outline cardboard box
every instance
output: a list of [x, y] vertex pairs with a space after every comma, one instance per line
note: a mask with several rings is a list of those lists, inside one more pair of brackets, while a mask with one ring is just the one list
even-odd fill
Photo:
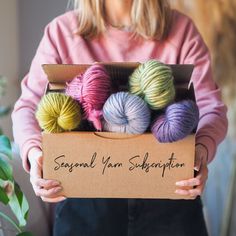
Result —
[[[65, 132], [67, 133], [51, 134], [43, 133], [43, 176], [47, 179], [56, 179], [62, 182], [63, 190], [63, 194], [67, 197], [98, 198], [161, 198], [172, 199], [189, 198], [180, 196], [174, 193], [176, 189], [175, 182], [180, 180], [192, 178], [194, 173], [193, 171], [195, 150], [195, 136], [193, 134], [180, 141], [172, 143], [160, 144], [151, 133], [147, 133], [139, 135], [120, 134], [105, 132]], [[49, 81], [48, 92], [53, 91], [63, 91], [66, 81], [70, 81], [75, 76], [86, 70], [89, 65], [44, 65], [43, 67]], [[177, 96], [176, 100], [180, 100], [188, 98], [194, 99], [194, 94], [193, 89], [188, 87], [189, 82], [193, 68], [193, 65], [171, 65], [174, 74], [176, 91]], [[127, 90], [127, 81], [128, 77], [138, 65], [138, 63], [103, 63], [111, 74], [112, 78], [114, 91]]]

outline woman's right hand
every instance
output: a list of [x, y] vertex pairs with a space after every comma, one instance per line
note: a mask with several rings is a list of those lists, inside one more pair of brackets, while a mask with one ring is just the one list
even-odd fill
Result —
[[55, 180], [51, 180], [43, 179], [42, 176], [42, 168], [43, 160], [42, 151], [38, 148], [33, 148], [29, 151], [28, 155], [28, 159], [30, 163], [30, 181], [33, 187], [34, 191], [36, 195], [37, 196], [41, 197], [42, 200], [46, 202], [53, 202], [53, 203], [62, 201], [66, 199], [64, 196], [60, 195], [60, 190], [61, 192], [62, 188], [59, 181]]

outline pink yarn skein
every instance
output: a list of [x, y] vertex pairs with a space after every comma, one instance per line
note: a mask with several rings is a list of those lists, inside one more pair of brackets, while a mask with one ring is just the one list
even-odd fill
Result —
[[107, 99], [111, 93], [111, 80], [109, 75], [106, 69], [103, 65], [96, 64], [91, 66], [86, 70], [84, 74], [75, 77], [71, 82], [67, 83], [66, 92], [65, 90], [66, 95], [70, 96], [74, 99], [80, 102], [84, 110], [85, 114], [85, 118], [92, 122], [94, 126], [97, 130], [102, 130], [102, 125], [101, 121], [102, 113], [103, 106]]

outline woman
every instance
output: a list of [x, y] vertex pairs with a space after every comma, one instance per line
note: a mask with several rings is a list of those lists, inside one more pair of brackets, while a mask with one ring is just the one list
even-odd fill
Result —
[[[19, 143], [24, 167], [30, 174], [31, 182], [35, 192], [39, 196], [45, 201], [52, 202], [64, 201], [58, 205], [56, 213], [54, 235], [60, 235], [162, 235], [207, 235], [206, 229], [203, 217], [201, 201], [198, 196], [202, 194], [207, 178], [207, 165], [214, 157], [217, 146], [223, 139], [227, 130], [226, 109], [220, 98], [220, 92], [212, 78], [209, 53], [200, 35], [191, 20], [177, 11], [171, 10], [166, 0], [76, 0], [75, 5], [75, 10], [58, 17], [47, 26], [43, 37], [31, 66], [29, 73], [22, 82], [22, 94], [15, 106], [13, 114], [13, 125], [15, 140]], [[42, 179], [42, 159], [40, 129], [34, 116], [36, 107], [44, 92], [47, 80], [40, 64], [52, 63], [74, 64], [85, 63], [92, 63], [96, 61], [136, 61], [143, 62], [150, 59], [156, 59], [169, 64], [194, 64], [195, 68], [191, 80], [195, 89], [196, 100], [200, 111], [200, 120], [196, 137], [196, 148], [195, 169], [198, 173], [195, 178], [180, 181], [176, 183], [178, 187], [176, 193], [182, 195], [190, 195], [194, 200], [189, 201], [120, 199], [66, 199], [60, 195], [61, 187], [59, 181]], [[195, 186], [190, 190], [184, 190], [184, 186]]]

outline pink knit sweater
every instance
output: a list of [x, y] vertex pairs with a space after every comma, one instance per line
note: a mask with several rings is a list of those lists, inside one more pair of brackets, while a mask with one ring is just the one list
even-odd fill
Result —
[[131, 37], [131, 32], [123, 31], [108, 26], [107, 32], [101, 37], [91, 40], [87, 40], [75, 34], [78, 22], [75, 12], [71, 11], [55, 19], [45, 27], [45, 32], [32, 63], [30, 70], [22, 82], [22, 94], [16, 103], [12, 114], [13, 124], [13, 130], [15, 141], [19, 145], [24, 168], [29, 171], [29, 165], [27, 156], [29, 151], [32, 147], [37, 147], [41, 148], [41, 131], [35, 118], [35, 110], [45, 90], [47, 79], [41, 67], [42, 64], [53, 64], [57, 63], [68, 64], [92, 63], [96, 61], [111, 62], [135, 61], [144, 62], [150, 59], [156, 59], [169, 64], [194, 64], [195, 68], [191, 79], [195, 89], [196, 100], [200, 111], [200, 121], [198, 127], [196, 138], [196, 143], [201, 143], [207, 147], [208, 151], [208, 161], [210, 162], [214, 157], [218, 145], [225, 137], [227, 130], [226, 108], [221, 99], [221, 95], [220, 90], [213, 80], [212, 75], [210, 56], [207, 48], [195, 26], [189, 18], [177, 11], [173, 11], [173, 22], [168, 39], [162, 42]]

